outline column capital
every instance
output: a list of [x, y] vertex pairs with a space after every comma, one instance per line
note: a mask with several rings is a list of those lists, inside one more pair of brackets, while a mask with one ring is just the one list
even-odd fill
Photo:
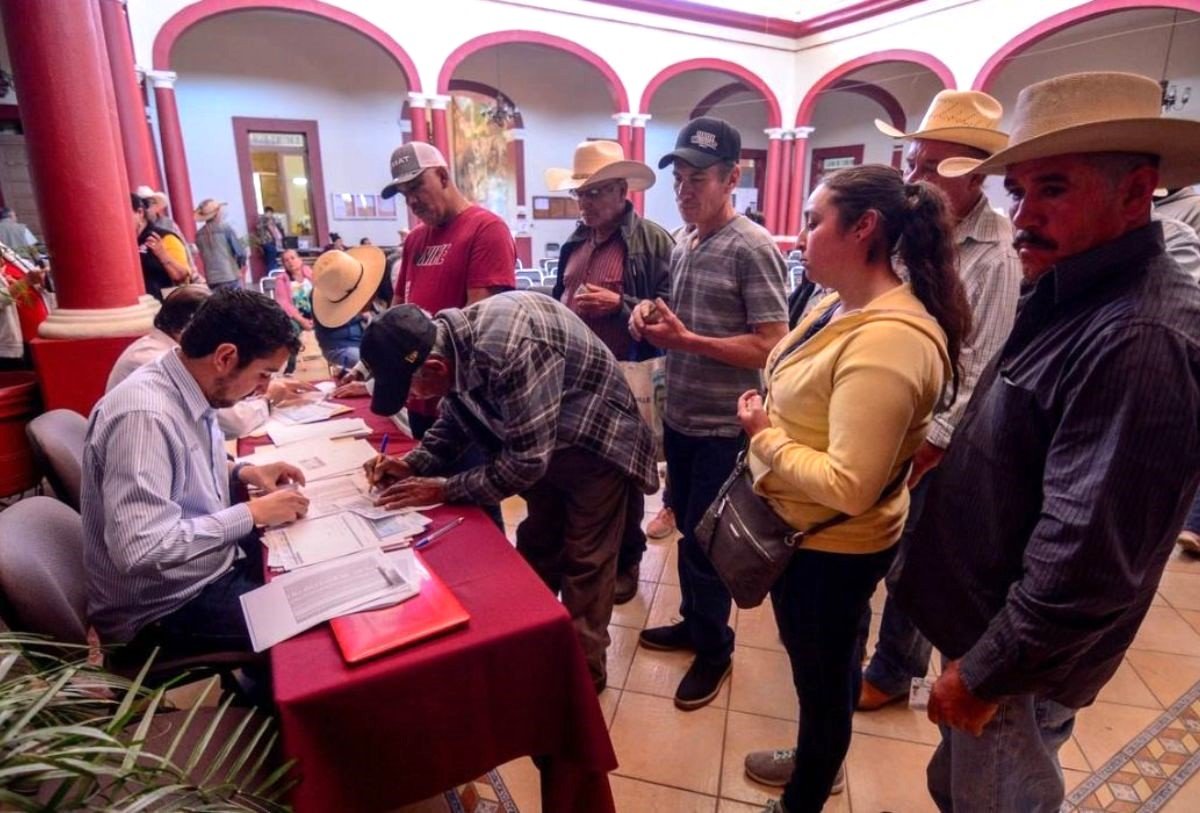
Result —
[[627, 112], [622, 112], [613, 115], [612, 118], [619, 126], [628, 126], [632, 125], [634, 114]]
[[810, 126], [803, 126], [792, 129], [792, 133], [794, 138], [798, 140], [806, 139], [815, 132], [815, 128]]
[[650, 114], [639, 114], [631, 114], [631, 125], [636, 128], [645, 128], [647, 122], [653, 118]]
[[425, 94], [418, 92], [409, 92], [407, 95], [407, 100], [410, 106], [410, 107], [423, 108], [427, 107], [428, 99]]
[[783, 138], [786, 131], [782, 128], [768, 128], [763, 131], [768, 137], [769, 140], [775, 140]]
[[173, 71], [159, 70], [148, 70], [144, 72], [145, 77], [149, 80], [154, 88], [165, 88], [173, 90], [177, 79], [177, 73]]
[[427, 105], [434, 110], [446, 110], [453, 97], [446, 95], [430, 95], [426, 97]]

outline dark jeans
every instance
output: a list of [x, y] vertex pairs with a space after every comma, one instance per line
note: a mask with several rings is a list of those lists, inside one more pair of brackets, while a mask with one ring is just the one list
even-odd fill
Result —
[[671, 487], [671, 500], [678, 528], [682, 535], [678, 542], [678, 566], [682, 597], [680, 613], [698, 657], [713, 661], [722, 661], [732, 657], [734, 634], [728, 623], [731, 610], [731, 596], [710, 562], [693, 537], [694, 528], [731, 472], [743, 443], [741, 438], [701, 437], [683, 434], [667, 426], [664, 430], [664, 448]]
[[787, 652], [800, 705], [800, 720], [794, 771], [783, 793], [783, 804], [790, 813], [820, 813], [850, 745], [852, 716], [861, 684], [858, 626], [863, 610], [868, 608], [871, 594], [890, 566], [895, 548], [867, 555], [825, 553], [806, 549], [797, 550], [784, 574], [771, 590], [774, 613], [782, 641]]
[[1198, 492], [1194, 500], [1183, 529], [1196, 533], [1200, 533], [1200, 492]]
[[[469, 447], [451, 467], [447, 474], [461, 473], [476, 467], [485, 465], [487, 461], [486, 455], [478, 446], [473, 444]], [[409, 410], [409, 425], [414, 438], [419, 441], [438, 418], [434, 417], [415, 413]], [[480, 504], [479, 506], [504, 534], [505, 528], [502, 512], [500, 506], [496, 504]]]
[[277, 266], [278, 249], [274, 243], [263, 243], [261, 246], [264, 264], [264, 273], [274, 270]]
[[[932, 647], [930, 643], [891, 597], [891, 592], [902, 570], [914, 530], [922, 514], [926, 498], [938, 473], [936, 468], [926, 474], [910, 492], [910, 509], [902, 535], [897, 546], [897, 554], [885, 580], [888, 592], [883, 612], [879, 637], [874, 654], [864, 672], [865, 679], [888, 695], [908, 694], [912, 678], [922, 678], [927, 674]], [[870, 609], [868, 605], [860, 630], [861, 648], [865, 649], [870, 620]]]

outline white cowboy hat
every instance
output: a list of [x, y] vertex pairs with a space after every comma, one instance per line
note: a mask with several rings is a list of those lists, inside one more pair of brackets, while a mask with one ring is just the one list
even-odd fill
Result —
[[332, 249], [321, 254], [313, 264], [313, 288], [311, 298], [314, 315], [323, 326], [329, 328], [341, 327], [361, 312], [373, 298], [385, 271], [386, 259], [382, 250], [375, 246], [355, 246], [344, 251]]
[[200, 220], [207, 222], [217, 215], [221, 208], [227, 204], [211, 198], [202, 200], [193, 213]]
[[985, 160], [952, 157], [941, 162], [937, 170], [944, 176], [955, 177], [969, 173], [1002, 174], [1009, 165], [1040, 158], [1066, 154], [1111, 152], [1147, 154], [1159, 156], [1159, 185], [1170, 188], [1181, 187], [1200, 179], [1200, 121], [1162, 117], [1160, 85], [1152, 79], [1135, 74], [1115, 72], [1089, 72], [1066, 75], [1034, 84], [1020, 91], [1013, 116], [1009, 146]]
[[583, 141], [575, 148], [572, 169], [558, 168], [547, 169], [544, 174], [547, 187], [552, 191], [566, 191], [578, 189], [617, 179], [626, 180], [630, 191], [640, 191], [648, 189], [654, 185], [656, 178], [652, 169], [642, 162], [626, 160], [621, 145], [617, 142], [605, 140]]
[[948, 142], [969, 146], [991, 154], [1003, 149], [1008, 142], [1008, 135], [998, 129], [1004, 108], [996, 99], [985, 93], [973, 91], [942, 90], [934, 97], [917, 131], [906, 133], [879, 119], [874, 119], [875, 127], [885, 134], [898, 139], [924, 139]]

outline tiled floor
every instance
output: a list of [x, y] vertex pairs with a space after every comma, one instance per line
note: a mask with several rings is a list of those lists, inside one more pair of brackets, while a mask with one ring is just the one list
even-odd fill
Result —
[[[671, 698], [689, 657], [637, 648], [637, 632], [645, 627], [668, 622], [678, 614], [679, 592], [673, 538], [652, 543], [642, 564], [640, 593], [633, 601], [616, 609], [610, 630], [609, 687], [600, 698], [620, 764], [611, 781], [618, 812], [751, 813], [774, 793], [744, 777], [741, 760], [749, 749], [785, 746], [795, 740], [797, 705], [789, 671], [768, 606], [733, 613], [737, 640], [733, 675], [713, 705], [687, 714], [676, 709]], [[1094, 706], [1080, 713], [1074, 735], [1061, 754], [1069, 791], [1086, 780], [1200, 681], [1200, 560], [1173, 554], [1154, 605], [1127, 659]], [[939, 735], [922, 713], [895, 705], [880, 711], [857, 714], [847, 766], [848, 792], [831, 798], [826, 811], [918, 813], [935, 809], [925, 789], [924, 770]], [[502, 765], [500, 772], [521, 813], [540, 811], [537, 774], [529, 759]], [[1191, 779], [1159, 808], [1122, 805], [1108, 810], [1163, 810], [1175, 813], [1200, 810], [1200, 779]], [[513, 498], [503, 505], [510, 538], [525, 510], [522, 501]], [[647, 520], [658, 511], [659, 499], [647, 499]], [[883, 605], [881, 592], [872, 603], [877, 614]]]

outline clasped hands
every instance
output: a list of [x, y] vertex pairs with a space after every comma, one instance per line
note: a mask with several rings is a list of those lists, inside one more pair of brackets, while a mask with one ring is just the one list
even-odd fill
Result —
[[445, 502], [446, 479], [441, 477], [418, 477], [414, 475], [410, 466], [400, 457], [379, 455], [363, 465], [368, 482], [374, 487], [382, 489], [375, 498], [375, 505], [391, 510]]
[[634, 339], [638, 341], [646, 340], [656, 347], [668, 350], [686, 350], [695, 336], [661, 298], [656, 298], [653, 302], [649, 300], [641, 300], [631, 313], [628, 328]]

